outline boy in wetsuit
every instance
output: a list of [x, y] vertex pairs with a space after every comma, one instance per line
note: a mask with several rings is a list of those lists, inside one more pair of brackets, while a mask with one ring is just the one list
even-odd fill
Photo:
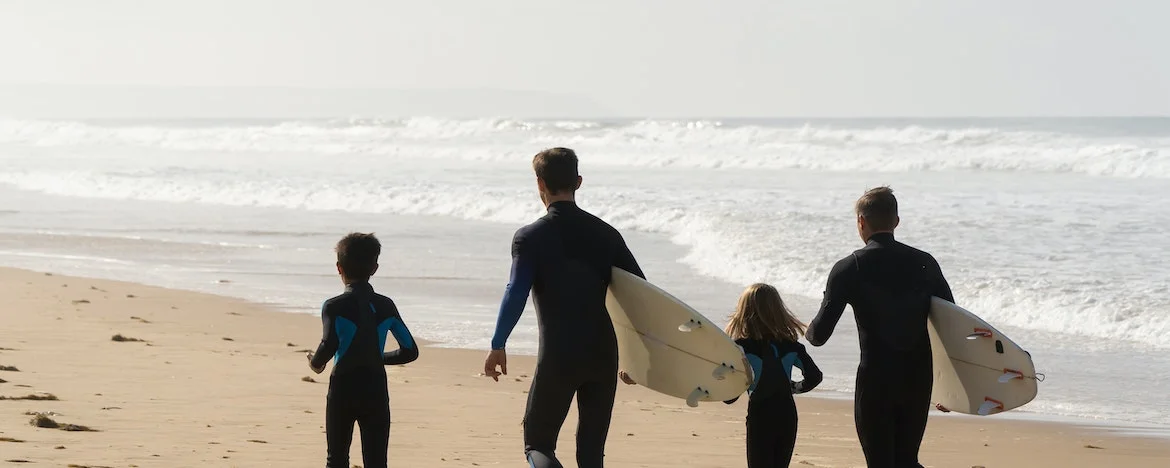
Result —
[[[569, 148], [554, 148], [537, 153], [533, 161], [540, 196], [547, 209], [547, 215], [517, 231], [513, 239], [511, 276], [499, 310], [496, 330], [491, 342], [492, 349], [485, 361], [484, 374], [494, 379], [507, 374], [505, 344], [508, 336], [518, 321], [531, 290], [540, 326], [539, 350], [523, 423], [525, 454], [531, 468], [558, 468], [562, 466], [555, 456], [558, 435], [575, 395], [578, 403], [577, 458], [578, 468], [602, 468], [605, 445], [613, 408], [619, 370], [616, 335], [605, 305], [612, 266], [645, 277], [618, 230], [577, 206], [573, 195], [582, 182], [577, 170], [577, 155]], [[623, 375], [623, 382], [634, 383]]]
[[846, 305], [852, 305], [859, 337], [861, 356], [856, 377], [854, 420], [861, 446], [869, 468], [921, 468], [918, 453], [927, 423], [933, 379], [932, 353], [926, 328], [932, 295], [954, 303], [953, 295], [937, 261], [930, 254], [896, 241], [893, 232], [899, 221], [897, 200], [888, 186], [868, 190], [855, 204], [858, 232], [867, 245], [838, 261], [830, 272], [820, 310], [807, 329], [806, 338], [813, 346], [821, 346], [829, 339]]
[[[389, 398], [385, 366], [406, 364], [418, 358], [418, 348], [392, 300], [375, 292], [369, 282], [370, 277], [377, 271], [381, 245], [373, 234], [350, 233], [336, 245], [337, 270], [345, 286], [343, 293], [325, 301], [322, 308], [323, 337], [315, 353], [308, 353], [309, 365], [314, 372], [321, 374], [331, 356], [336, 360], [329, 382], [326, 410], [327, 468], [350, 468], [349, 455], [355, 421], [359, 425], [364, 466], [368, 468], [386, 468], [390, 422]], [[398, 341], [398, 350], [383, 352], [388, 332]]]

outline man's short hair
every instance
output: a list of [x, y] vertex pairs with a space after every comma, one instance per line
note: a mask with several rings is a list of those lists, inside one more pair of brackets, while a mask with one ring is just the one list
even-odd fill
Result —
[[348, 279], [357, 280], [368, 280], [373, 274], [380, 255], [381, 245], [373, 233], [355, 233], [346, 234], [336, 245], [337, 261], [343, 273]]
[[855, 208], [857, 215], [863, 217], [870, 228], [875, 231], [886, 231], [891, 230], [896, 226], [898, 218], [898, 204], [892, 189], [886, 186], [869, 189], [857, 200]]
[[564, 191], [574, 191], [577, 185], [578, 171], [578, 157], [572, 149], [560, 147], [543, 150], [536, 154], [533, 160], [533, 167], [537, 177], [543, 180], [550, 194], [556, 195]]

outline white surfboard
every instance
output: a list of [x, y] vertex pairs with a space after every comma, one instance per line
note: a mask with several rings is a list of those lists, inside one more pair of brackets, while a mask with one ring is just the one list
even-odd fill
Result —
[[635, 382], [658, 392], [686, 400], [688, 405], [694, 407], [701, 401], [721, 401], [733, 399], [745, 392], [751, 383], [750, 368], [742, 351], [726, 333], [688, 305], [641, 278], [618, 268], [613, 268], [613, 275], [607, 296], [606, 305], [617, 335], [620, 365]]
[[1034, 399], [1038, 391], [1037, 376], [1030, 354], [985, 321], [961, 307], [934, 296], [928, 322], [928, 328], [933, 354], [934, 378], [931, 402], [951, 411], [984, 416], [1007, 411], [1021, 406]]

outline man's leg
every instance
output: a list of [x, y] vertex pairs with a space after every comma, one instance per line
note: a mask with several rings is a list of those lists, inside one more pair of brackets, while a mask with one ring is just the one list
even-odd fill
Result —
[[913, 382], [908, 382], [907, 389], [903, 398], [899, 398], [899, 407], [896, 415], [897, 427], [895, 431], [895, 459], [897, 468], [923, 468], [918, 459], [918, 454], [928, 421], [933, 378], [932, 369], [928, 366], [924, 368], [914, 369], [912, 376]]
[[338, 396], [331, 390], [327, 398], [326, 413], [327, 460], [326, 468], [350, 468], [349, 461], [349, 456], [355, 419], [351, 410], [349, 400], [343, 396]]
[[856, 387], [854, 415], [856, 428], [860, 443], [869, 468], [896, 468], [894, 446], [895, 442], [894, 405], [885, 389], [884, 376], [878, 375], [868, 378], [859, 370]]
[[387, 468], [388, 442], [391, 422], [390, 417], [389, 400], [378, 397], [373, 399], [362, 407], [362, 411], [358, 419], [358, 423], [360, 428], [364, 468]]
[[562, 464], [556, 459], [555, 454], [558, 436], [569, 410], [576, 389], [576, 382], [561, 373], [545, 371], [539, 363], [534, 373], [523, 423], [523, 430], [526, 455], [531, 468], [563, 468]]
[[587, 382], [580, 387], [577, 394], [579, 421], [577, 432], [577, 460], [579, 468], [602, 468], [604, 464], [604, 450], [611, 421], [617, 384], [617, 370], [605, 376], [601, 376], [597, 379]]

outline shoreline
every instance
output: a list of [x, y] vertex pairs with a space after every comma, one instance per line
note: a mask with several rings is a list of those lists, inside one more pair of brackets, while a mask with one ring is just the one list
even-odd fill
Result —
[[[270, 307], [238, 299], [130, 283], [0, 268], [0, 287], [11, 300], [0, 322], [0, 365], [16, 366], [20, 371], [0, 373], [0, 395], [9, 397], [49, 392], [59, 401], [0, 401], [0, 437], [24, 442], [0, 442], [1, 458], [53, 465], [224, 466], [315, 466], [324, 458], [323, 411], [328, 374], [311, 374], [300, 351], [315, 348], [321, 330], [318, 316], [277, 311]], [[393, 420], [390, 451], [391, 464], [439, 466], [510, 466], [523, 459], [519, 425], [534, 357], [510, 355], [510, 374], [497, 383], [480, 375], [482, 353], [422, 342], [419, 361], [388, 369]], [[1163, 438], [1113, 433], [1082, 425], [932, 414], [921, 458], [927, 466], [1161, 466], [1170, 454], [1170, 444]], [[708, 403], [695, 408], [642, 387], [620, 385], [606, 455], [611, 466], [675, 466], [684, 459], [692, 466], [742, 466], [744, 402], [728, 405]], [[852, 405], [845, 398], [797, 397], [801, 423], [794, 462], [815, 466], [864, 466], [852, 424]], [[90, 426], [99, 432], [73, 432], [31, 427], [26, 412], [49, 412], [58, 423]], [[559, 457], [571, 461], [576, 418], [574, 409], [562, 430]], [[360, 465], [360, 444], [354, 443], [351, 462]], [[111, 341], [115, 333], [145, 342]]]
[[[1121, 434], [1138, 434], [1162, 438], [1170, 440], [1170, 425], [1115, 419], [1109, 419], [1029, 411], [1026, 407], [992, 417], [999, 420], [1026, 421], [1078, 426], [1100, 431], [1115, 432]], [[226, 286], [235, 287], [234, 283], [209, 283], [203, 287], [171, 286], [130, 281], [119, 278], [82, 275], [53, 270], [50, 274], [72, 278], [119, 282], [140, 286], [222, 298], [244, 302], [255, 307], [267, 309], [278, 313], [299, 316], [318, 317], [316, 308], [285, 301], [262, 302], [251, 299], [245, 294], [235, 294], [214, 291]], [[806, 397], [851, 402], [853, 391], [838, 389], [819, 389]], [[457, 343], [452, 344], [438, 339], [424, 340], [432, 348], [474, 352], [480, 350]], [[793, 310], [802, 311], [810, 307], [814, 309], [817, 303], [813, 298], [796, 295], [791, 298]], [[673, 248], [683, 248], [672, 242], [646, 234], [640, 234], [636, 239], [644, 242], [667, 243]], [[3, 265], [0, 270], [12, 270], [40, 274], [44, 272], [17, 266]], [[510, 356], [520, 356], [535, 357], [535, 352], [527, 349], [510, 351]], [[932, 412], [932, 415], [943, 417], [961, 417], [966, 415]], [[713, 282], [731, 284], [719, 279], [712, 279]], [[524, 315], [531, 315], [530, 310]]]

